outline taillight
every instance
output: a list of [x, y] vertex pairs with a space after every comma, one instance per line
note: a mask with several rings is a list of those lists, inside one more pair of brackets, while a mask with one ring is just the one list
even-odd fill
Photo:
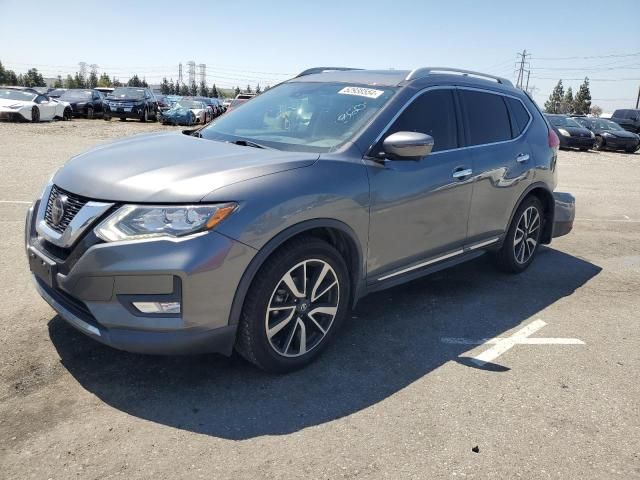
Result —
[[551, 148], [556, 152], [559, 150], [560, 142], [559, 138], [555, 132], [550, 128], [549, 127], [548, 134], [548, 143], [550, 148]]

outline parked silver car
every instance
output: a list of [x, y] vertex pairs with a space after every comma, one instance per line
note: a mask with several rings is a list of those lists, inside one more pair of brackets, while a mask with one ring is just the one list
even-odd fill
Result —
[[478, 73], [439, 68], [379, 71], [314, 68], [270, 90], [189, 135], [174, 132], [132, 137], [79, 154], [58, 171], [29, 211], [26, 224], [26, 245], [35, 284], [42, 297], [74, 327], [102, 343], [133, 352], [158, 353], [231, 352], [234, 347], [246, 358], [265, 370], [282, 372], [301, 367], [316, 357], [337, 333], [350, 308], [366, 294], [404, 282], [490, 252], [500, 269], [519, 274], [531, 264], [540, 244], [571, 231], [575, 204], [570, 194], [555, 194], [558, 139], [532, 100], [506, 80]]

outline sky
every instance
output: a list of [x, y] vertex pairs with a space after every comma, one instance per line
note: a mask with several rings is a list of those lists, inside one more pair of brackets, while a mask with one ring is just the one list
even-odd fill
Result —
[[187, 79], [187, 61], [206, 65], [207, 83], [223, 87], [274, 84], [312, 66], [339, 66], [408, 69], [425, 66], [443, 66], [476, 70], [514, 79], [517, 53], [526, 49], [534, 98], [542, 106], [559, 78], [576, 92], [585, 75], [591, 78], [592, 103], [601, 106], [605, 112], [634, 106], [640, 83], [640, 33], [638, 0], [618, 0], [613, 4], [592, 0], [523, 2], [478, 0], [420, 1], [302, 0], [182, 1], [147, 0], [127, 1], [35, 1], [0, 0], [3, 21], [0, 30], [0, 62], [19, 73], [36, 66], [45, 77], [77, 72], [81, 61], [100, 66], [97, 70], [125, 80], [135, 72], [150, 83], [159, 83], [162, 77], [177, 79], [179, 62]]

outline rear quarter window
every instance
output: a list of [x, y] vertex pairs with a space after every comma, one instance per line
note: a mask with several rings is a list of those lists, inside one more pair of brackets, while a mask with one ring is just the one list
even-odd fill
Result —
[[529, 113], [522, 103], [522, 102], [514, 98], [509, 97], [505, 97], [513, 116], [515, 123], [513, 130], [514, 130], [514, 137], [519, 136], [524, 130], [529, 122], [531, 117]]
[[466, 124], [468, 132], [469, 145], [479, 145], [493, 143], [512, 139], [511, 123], [503, 95], [467, 90], [460, 90], [460, 96], [466, 117]]

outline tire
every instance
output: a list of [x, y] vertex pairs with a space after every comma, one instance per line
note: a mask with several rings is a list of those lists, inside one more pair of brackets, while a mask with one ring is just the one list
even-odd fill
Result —
[[62, 120], [64, 121], [68, 121], [71, 120], [72, 116], [72, 112], [70, 108], [68, 107], [64, 109], [63, 114]]
[[[289, 242], [278, 250], [265, 262], [256, 275], [247, 294], [241, 315], [235, 349], [246, 359], [263, 370], [274, 373], [286, 373], [303, 367], [319, 356], [333, 338], [343, 322], [349, 308], [351, 286], [347, 265], [338, 251], [325, 241], [312, 237], [300, 237]], [[304, 274], [307, 283], [301, 282]], [[320, 307], [326, 311], [317, 311]]]
[[103, 120], [108, 121], [110, 121], [112, 117], [110, 112], [105, 111], [103, 114]]
[[87, 113], [86, 115], [87, 119], [93, 119], [95, 115], [94, 108], [90, 106], [87, 109]]
[[625, 150], [626, 153], [630, 153], [633, 154], [637, 149], [637, 147], [627, 147]]
[[118, 119], [122, 122], [125, 122], [126, 120], [126, 118], [124, 117], [120, 117], [120, 119]]
[[494, 255], [494, 261], [499, 270], [509, 273], [520, 273], [527, 269], [532, 262], [538, 249], [541, 233], [544, 226], [544, 213], [542, 205], [538, 198], [532, 195], [525, 198], [516, 211], [501, 247]]
[[597, 151], [599, 151], [603, 149], [605, 144], [604, 140], [602, 136], [596, 136], [596, 139], [594, 143], [593, 149]]
[[34, 123], [38, 123], [40, 120], [40, 114], [39, 110], [37, 106], [33, 106], [32, 109], [32, 117], [31, 122]]
[[140, 122], [146, 123], [148, 120], [148, 111], [146, 107], [145, 107], [143, 111], [143, 113], [141, 117], [140, 118]]
[[584, 147], [580, 147], [579, 150], [585, 152], [583, 151], [588, 151], [588, 148]]

